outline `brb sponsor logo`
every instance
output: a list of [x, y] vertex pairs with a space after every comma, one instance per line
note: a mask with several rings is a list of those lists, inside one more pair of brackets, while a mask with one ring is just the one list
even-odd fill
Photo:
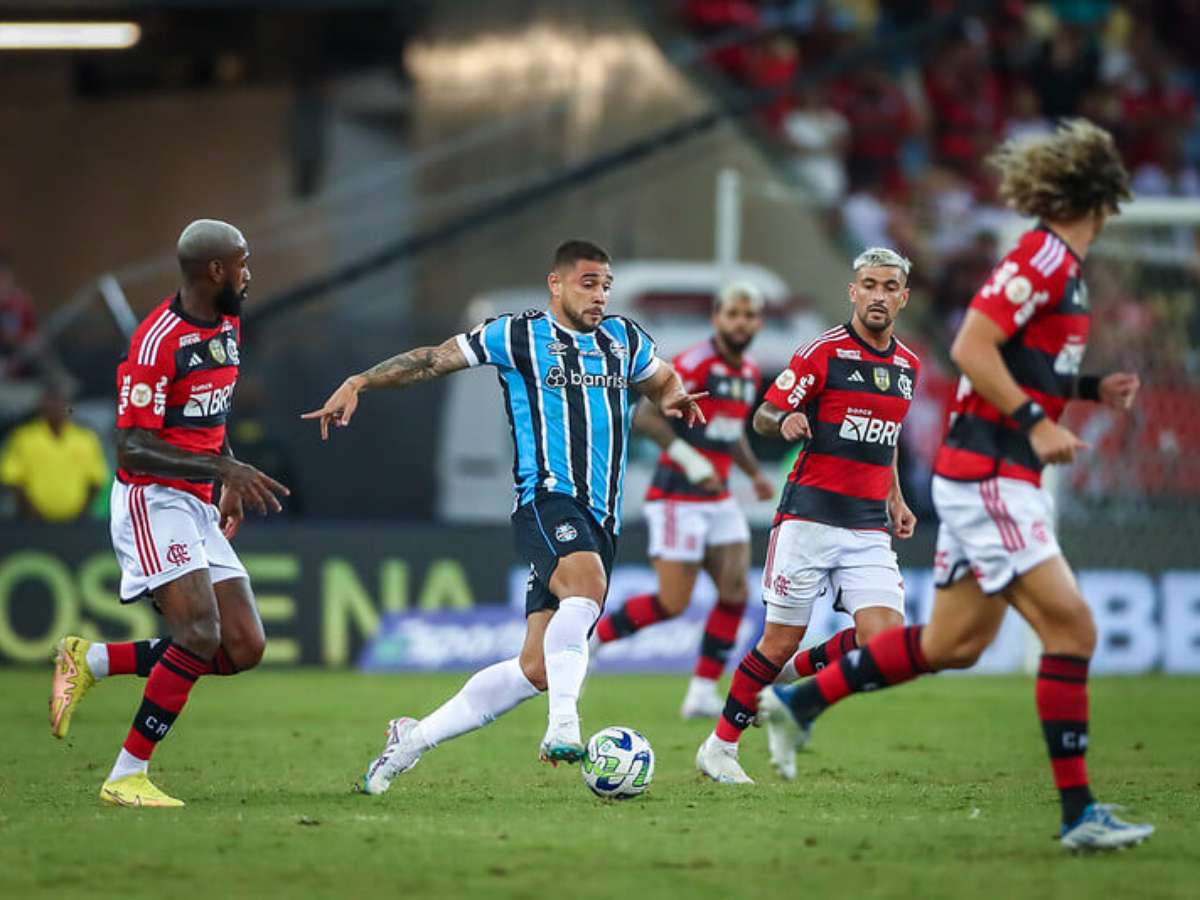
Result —
[[839, 431], [839, 438], [863, 443], [896, 446], [902, 423], [877, 418], [872, 415], [870, 410], [852, 408], [848, 409]]
[[545, 380], [545, 385], [550, 388], [557, 389], [564, 388], [568, 386], [581, 387], [594, 387], [625, 390], [628, 386], [628, 380], [624, 375], [614, 374], [597, 374], [582, 372], [575, 370], [566, 371], [562, 366], [554, 366], [548, 370]]
[[712, 418], [705, 429], [705, 436], [709, 441], [725, 443], [737, 442], [741, 437], [744, 431], [744, 419], [717, 415]]
[[234, 384], [214, 389], [210, 382], [194, 387], [191, 395], [184, 406], [183, 415], [189, 418], [203, 418], [228, 414], [230, 407]]

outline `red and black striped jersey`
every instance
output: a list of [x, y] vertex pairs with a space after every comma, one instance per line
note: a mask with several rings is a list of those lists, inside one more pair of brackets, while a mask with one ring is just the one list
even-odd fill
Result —
[[[703, 454], [712, 464], [722, 482], [727, 485], [735, 449], [743, 435], [746, 421], [753, 409], [761, 384], [761, 371], [753, 360], [744, 355], [740, 364], [734, 364], [721, 355], [713, 339], [709, 338], [685, 350], [673, 359], [672, 363], [689, 393], [708, 391], [708, 396], [697, 401], [707, 422], [689, 427], [680, 420], [670, 420], [676, 435]], [[646, 498], [652, 500], [716, 501], [730, 496], [727, 489], [715, 495], [690, 482], [680, 468], [664, 453], [660, 455]]]
[[[240, 318], [226, 315], [214, 322], [195, 319], [182, 309], [178, 293], [162, 301], [142, 322], [132, 336], [129, 351], [117, 368], [117, 427], [153, 430], [166, 442], [187, 452], [219, 455], [225, 442], [226, 423], [240, 364]], [[179, 479], [119, 470], [118, 479], [129, 484], [160, 484], [191, 493], [208, 503], [212, 501], [214, 481]]]
[[893, 484], [893, 459], [902, 426], [913, 396], [920, 369], [919, 357], [895, 337], [885, 351], [874, 349], [847, 324], [829, 330], [796, 352], [789, 365], [770, 386], [765, 400], [781, 410], [805, 412], [813, 434], [800, 453], [781, 498], [776, 521], [795, 517], [851, 529], [887, 529], [886, 501]]
[[[1045, 410], [1048, 417], [1057, 422], [1071, 396], [1086, 347], [1090, 322], [1087, 292], [1082, 279], [1080, 261], [1066, 243], [1044, 226], [1026, 232], [972, 299], [970, 306], [996, 322], [1008, 337], [1000, 352], [1010, 373], [1023, 390]], [[1007, 476], [1040, 485], [1041, 464], [1020, 427], [972, 389], [970, 381], [963, 375], [948, 414], [946, 433], [935, 460], [934, 473], [953, 480], [974, 481]]]

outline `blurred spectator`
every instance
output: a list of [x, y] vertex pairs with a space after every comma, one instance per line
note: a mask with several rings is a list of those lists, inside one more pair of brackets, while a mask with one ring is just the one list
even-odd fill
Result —
[[13, 377], [24, 377], [30, 374], [29, 362], [19, 363], [14, 359], [16, 352], [32, 339], [37, 329], [36, 316], [31, 297], [17, 285], [14, 273], [7, 259], [0, 253], [0, 376]]
[[810, 87], [799, 90], [794, 107], [783, 118], [783, 133], [794, 153], [793, 168], [800, 180], [809, 188], [814, 199], [823, 207], [829, 207], [841, 200], [847, 189], [848, 182], [844, 158], [849, 136], [849, 124], [841, 113], [824, 103], [819, 90]]
[[935, 328], [941, 332], [940, 337], [948, 343], [956, 334], [969, 303], [980, 286], [986, 282], [1000, 255], [997, 234], [988, 230], [979, 230], [968, 244], [946, 259], [933, 295], [933, 311], [936, 317]]
[[0, 482], [16, 494], [20, 514], [31, 521], [72, 522], [84, 516], [100, 488], [108, 482], [109, 471], [99, 440], [94, 432], [69, 420], [70, 410], [65, 391], [53, 383], [44, 390], [38, 417], [13, 430], [0, 456]]
[[1040, 102], [1037, 92], [1027, 83], [1021, 82], [1014, 86], [1009, 96], [1007, 120], [1004, 127], [1004, 139], [1024, 140], [1049, 134], [1053, 128], [1052, 122], [1042, 114]]
[[848, 165], [852, 185], [859, 185], [873, 178], [879, 178], [889, 185], [899, 184], [903, 180], [900, 167], [901, 152], [906, 138], [917, 130], [918, 118], [908, 99], [887, 71], [878, 65], [867, 64], [834, 88], [832, 104], [841, 111], [849, 122], [851, 134]]
[[1040, 57], [1033, 67], [1031, 80], [1038, 93], [1042, 112], [1052, 119], [1070, 116], [1076, 111], [1081, 99], [1098, 82], [1099, 54], [1094, 41], [1087, 40], [1078, 29], [1065, 25], [1056, 29], [1045, 43]]
[[984, 47], [966, 39], [960, 39], [944, 47], [935, 57], [925, 76], [925, 90], [932, 115], [935, 158], [952, 165], [964, 174], [973, 172], [987, 149], [995, 144], [1003, 128], [1004, 116], [1004, 103], [998, 78], [989, 66]]
[[744, 64], [744, 79], [749, 87], [756, 90], [775, 92], [774, 99], [760, 107], [760, 113], [768, 125], [776, 130], [780, 127], [791, 103], [788, 87], [793, 83], [799, 70], [799, 55], [795, 41], [787, 34], [776, 34], [754, 45], [750, 50]]
[[1134, 169], [1146, 164], [1162, 165], [1168, 153], [1169, 138], [1187, 129], [1192, 123], [1194, 100], [1191, 90], [1176, 74], [1170, 63], [1169, 55], [1162, 48], [1148, 47], [1139, 52], [1137, 60], [1139, 74], [1127, 82], [1121, 97], [1122, 111], [1125, 127], [1124, 153], [1127, 165]]
[[1186, 158], [1184, 136], [1180, 131], [1163, 136], [1163, 153], [1161, 161], [1145, 161], [1135, 170], [1132, 184], [1136, 196], [1200, 198], [1200, 174], [1195, 167], [1189, 164]]

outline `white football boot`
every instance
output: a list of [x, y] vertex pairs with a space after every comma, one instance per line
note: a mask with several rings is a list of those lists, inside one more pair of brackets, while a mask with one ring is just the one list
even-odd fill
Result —
[[682, 719], [717, 718], [722, 713], [725, 703], [724, 699], [718, 692], [718, 683], [713, 680], [697, 677], [693, 677], [690, 681], [680, 712]]
[[1120, 808], [1112, 804], [1092, 803], [1086, 809], [1078, 821], [1070, 826], [1062, 825], [1061, 842], [1064, 847], [1073, 851], [1114, 850], [1138, 845], [1151, 836], [1155, 829], [1153, 825], [1128, 823], [1113, 815], [1113, 810]]
[[710, 734], [697, 750], [695, 761], [698, 771], [717, 782], [724, 784], [753, 784], [754, 782], [743, 770], [738, 761], [738, 745], [722, 741], [714, 734]]
[[585, 754], [585, 749], [581, 739], [580, 724], [578, 717], [561, 716], [550, 720], [546, 733], [539, 747], [539, 759], [543, 762], [549, 762], [556, 767], [558, 762], [577, 763]]
[[411, 739], [411, 733], [418, 723], [416, 719], [409, 717], [403, 717], [389, 721], [386, 742], [382, 753], [369, 765], [363, 781], [363, 794], [376, 795], [386, 792], [395, 777], [413, 768], [421, 758], [421, 750], [417, 748]]
[[771, 685], [760, 692], [758, 700], [758, 713], [755, 724], [765, 724], [767, 730], [768, 746], [771, 763], [785, 780], [793, 780], [797, 777], [796, 753], [808, 744], [811, 737], [811, 722], [797, 722]]

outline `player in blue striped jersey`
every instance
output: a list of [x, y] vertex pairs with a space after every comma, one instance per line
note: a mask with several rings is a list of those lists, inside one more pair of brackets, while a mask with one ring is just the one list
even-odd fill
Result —
[[328, 438], [329, 425], [349, 425], [361, 391], [381, 387], [403, 387], [483, 364], [496, 367], [506, 407], [514, 446], [515, 503], [512, 518], [517, 548], [532, 566], [526, 600], [527, 632], [520, 655], [477, 672], [454, 697], [420, 721], [405, 717], [390, 721], [384, 751], [368, 768], [363, 790], [372, 794], [384, 792], [395, 776], [414, 766], [424, 752], [453, 737], [475, 730], [543, 690], [549, 694], [549, 724], [538, 753], [543, 760], [576, 762], [583, 754], [577, 703], [587, 668], [588, 638], [603, 605], [620, 527], [620, 512], [629, 433], [635, 406], [634, 390], [654, 403], [665, 416], [692, 423], [704, 421], [695, 394], [688, 395], [671, 365], [657, 357], [654, 341], [635, 323], [625, 317], [604, 315], [613, 278], [607, 252], [587, 241], [568, 241], [559, 247], [548, 279], [549, 308], [499, 316], [439, 345], [402, 353], [346, 380], [321, 408], [304, 416], [320, 420], [322, 439]]

